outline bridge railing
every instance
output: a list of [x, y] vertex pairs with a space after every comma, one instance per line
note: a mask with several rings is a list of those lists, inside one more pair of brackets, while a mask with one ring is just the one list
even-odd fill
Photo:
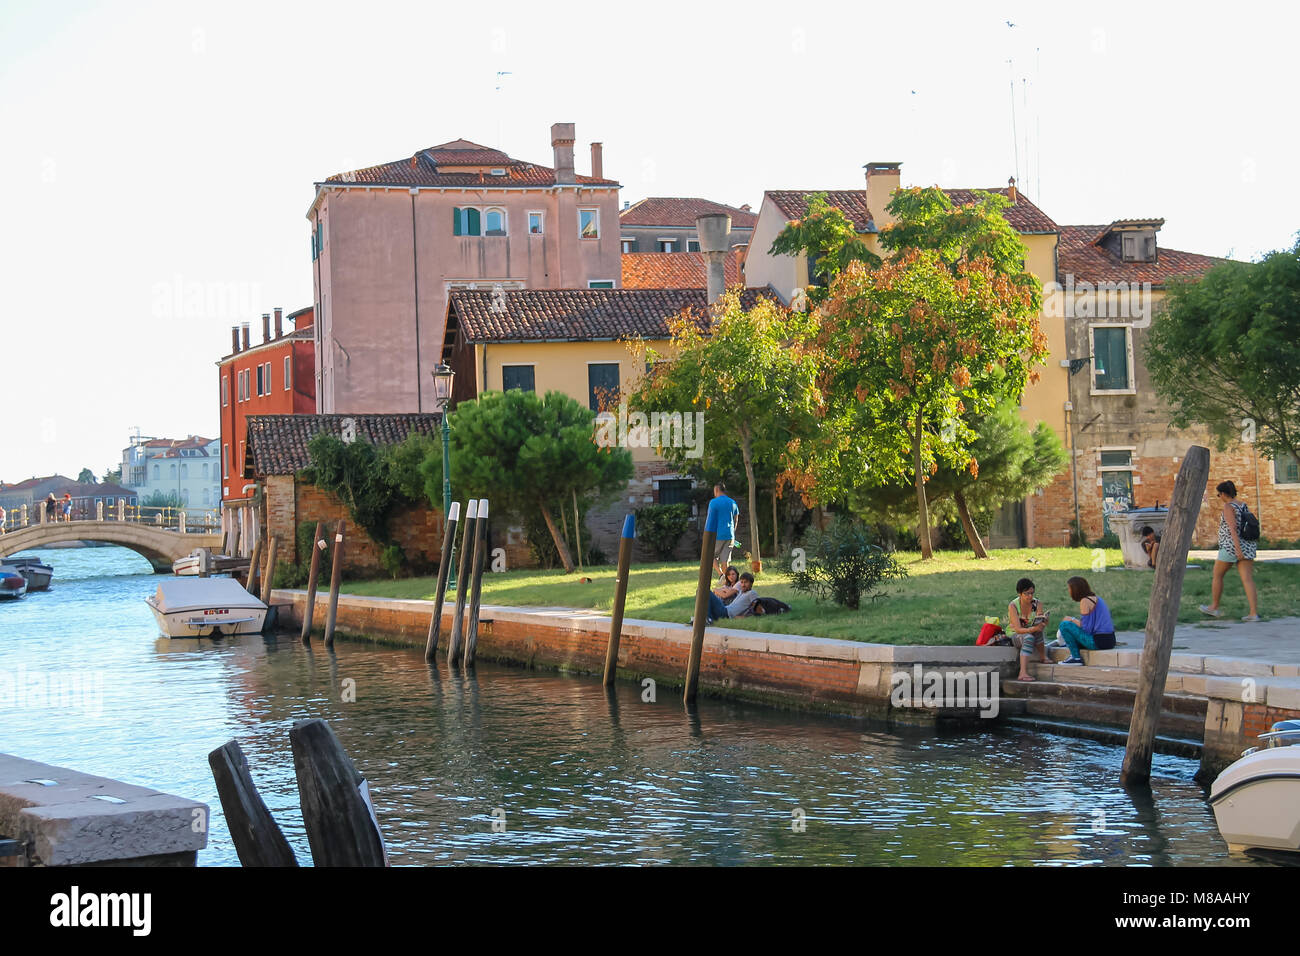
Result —
[[75, 503], [66, 515], [61, 502], [57, 501], [52, 513], [40, 502], [8, 509], [0, 526], [5, 533], [28, 527], [62, 522], [93, 521], [118, 521], [152, 526], [164, 530], [174, 530], [183, 533], [208, 533], [221, 531], [220, 516], [213, 510], [188, 511], [185, 507], [132, 505], [123, 498], [109, 501], [99, 501], [90, 506]]

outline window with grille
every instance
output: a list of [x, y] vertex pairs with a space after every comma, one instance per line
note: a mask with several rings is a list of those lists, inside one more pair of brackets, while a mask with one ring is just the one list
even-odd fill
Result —
[[1279, 453], [1274, 461], [1274, 479], [1276, 484], [1300, 484], [1300, 463], [1295, 456], [1285, 453]]
[[1093, 359], [1096, 390], [1127, 390], [1131, 388], [1128, 355], [1128, 335], [1129, 331], [1127, 327], [1095, 327], [1093, 331]]
[[503, 391], [517, 389], [528, 392], [535, 392], [535, 367], [531, 365], [503, 365], [502, 370], [503, 383], [502, 387]]
[[658, 481], [659, 497], [659, 503], [663, 505], [684, 504], [689, 506], [692, 502], [691, 492], [693, 482], [689, 479], [667, 479]]

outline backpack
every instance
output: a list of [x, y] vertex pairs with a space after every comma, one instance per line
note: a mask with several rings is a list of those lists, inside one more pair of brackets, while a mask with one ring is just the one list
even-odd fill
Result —
[[776, 614], [785, 613], [791, 611], [791, 607], [787, 604], [777, 599], [769, 597], [761, 597], [756, 600], [756, 603], [762, 606], [765, 614]]
[[1260, 534], [1260, 523], [1258, 517], [1249, 511], [1248, 507], [1243, 503], [1238, 515], [1238, 535], [1244, 541], [1258, 541]]

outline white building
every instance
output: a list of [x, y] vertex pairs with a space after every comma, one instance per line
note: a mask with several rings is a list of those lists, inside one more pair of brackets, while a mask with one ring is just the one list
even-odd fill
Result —
[[136, 493], [142, 506], [157, 493], [173, 498], [196, 520], [207, 513], [215, 520], [219, 512], [221, 496], [220, 440], [191, 435], [184, 439], [142, 438], [137, 434], [123, 451], [122, 468], [122, 484]]

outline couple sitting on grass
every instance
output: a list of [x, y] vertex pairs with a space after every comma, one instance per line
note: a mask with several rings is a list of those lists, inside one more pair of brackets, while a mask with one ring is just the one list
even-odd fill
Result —
[[1057, 629], [1057, 639], [1050, 645], [1044, 644], [1048, 617], [1047, 612], [1034, 596], [1035, 586], [1029, 578], [1023, 578], [1016, 584], [1017, 596], [1009, 605], [1008, 630], [1021, 636], [1019, 681], [1034, 681], [1028, 672], [1029, 659], [1036, 653], [1038, 662], [1047, 663], [1046, 647], [1068, 647], [1071, 656], [1061, 663], [1069, 665], [1083, 665], [1079, 649], [1106, 650], [1115, 647], [1114, 627], [1108, 607], [1102, 599], [1094, 593], [1085, 578], [1072, 576], [1066, 583], [1071, 599], [1079, 602], [1079, 618], [1065, 617]]
[[706, 623], [711, 624], [714, 620], [789, 611], [790, 607], [777, 599], [760, 597], [753, 589], [754, 579], [750, 572], [741, 573], [733, 566], [728, 566], [709, 596], [709, 608]]

